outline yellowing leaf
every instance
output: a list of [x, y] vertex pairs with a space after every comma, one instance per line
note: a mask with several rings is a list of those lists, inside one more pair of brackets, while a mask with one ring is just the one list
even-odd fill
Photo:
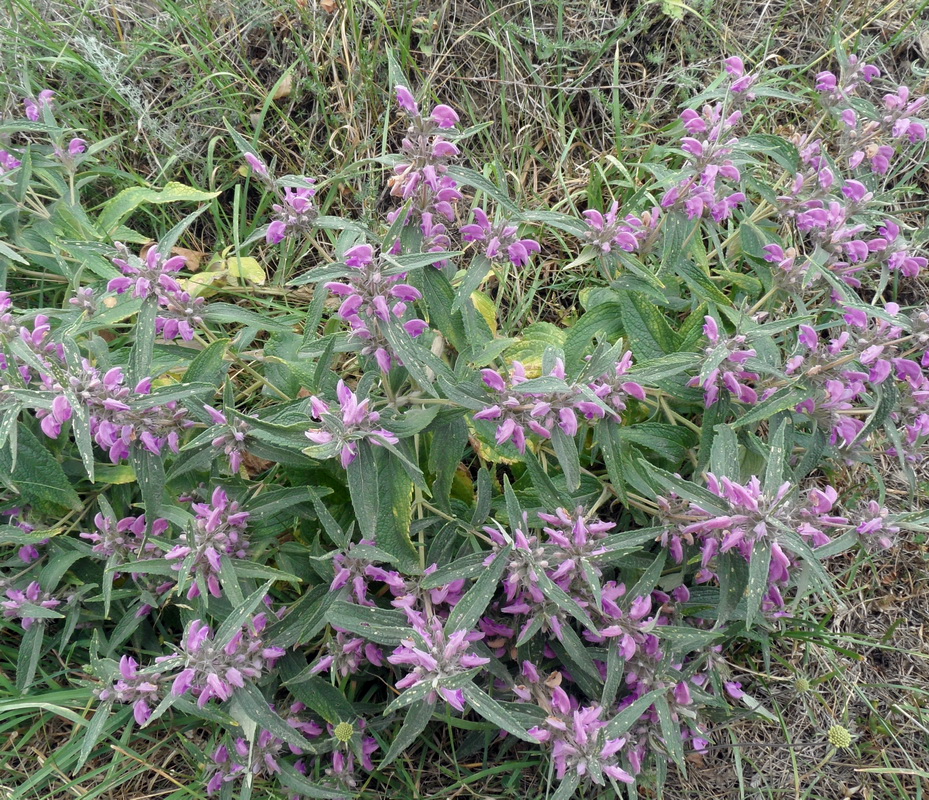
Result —
[[471, 298], [477, 310], [484, 318], [492, 333], [496, 335], [497, 329], [496, 309], [492, 300], [484, 293], [480, 291], [475, 291], [471, 294]]
[[188, 279], [180, 281], [184, 291], [188, 292], [192, 297], [208, 297], [216, 293], [216, 286], [224, 283], [226, 275], [225, 271], [206, 271], [197, 274]]
[[176, 182], [168, 182], [162, 190], [145, 187], [131, 187], [122, 191], [105, 203], [97, 221], [98, 227], [108, 235], [113, 235], [123, 220], [137, 208], [145, 203], [160, 204], [175, 202], [205, 202], [218, 196], [219, 192], [207, 192]]
[[263, 285], [266, 280], [266, 275], [264, 270], [256, 258], [248, 257], [232, 257], [223, 262], [225, 268], [231, 277], [242, 279], [257, 285]]

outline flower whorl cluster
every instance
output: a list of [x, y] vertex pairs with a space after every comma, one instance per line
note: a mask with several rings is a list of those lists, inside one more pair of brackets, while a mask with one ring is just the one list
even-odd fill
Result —
[[497, 422], [496, 443], [500, 445], [511, 441], [522, 454], [526, 450], [527, 433], [533, 433], [544, 439], [550, 439], [556, 426], [567, 436], [574, 436], [579, 428], [578, 413], [589, 423], [607, 418], [620, 419], [618, 412], [625, 410], [625, 397], [631, 396], [641, 400], [645, 397], [644, 389], [637, 383], [622, 378], [631, 366], [631, 353], [627, 352], [617, 364], [612, 374], [605, 374], [586, 385], [565, 383], [565, 372], [563, 364], [559, 358], [546, 377], [560, 381], [564, 386], [554, 391], [538, 392], [521, 386], [529, 381], [523, 363], [513, 360], [509, 374], [505, 377], [497, 370], [486, 368], [481, 370], [482, 379], [491, 392], [491, 405], [474, 413], [474, 420], [491, 420]]
[[421, 293], [414, 287], [403, 282], [407, 273], [389, 274], [389, 265], [376, 258], [372, 245], [362, 244], [350, 248], [345, 254], [345, 263], [351, 270], [344, 281], [332, 281], [325, 284], [326, 289], [343, 299], [337, 314], [350, 325], [352, 335], [366, 342], [361, 354], [373, 354], [381, 369], [388, 373], [395, 361], [401, 362], [392, 351], [382, 326], [400, 324], [408, 335], [416, 339], [429, 327], [422, 319], [414, 318], [400, 322], [408, 310], [408, 304], [421, 299]]
[[230, 469], [233, 474], [239, 474], [247, 448], [246, 442], [251, 425], [243, 419], [235, 419], [231, 424], [224, 413], [208, 405], [204, 405], [204, 409], [210, 416], [215, 426], [220, 426], [225, 429], [211, 440], [212, 447], [221, 449], [228, 459]]
[[[811, 546], [819, 548], [830, 541], [829, 530], [846, 527], [849, 520], [832, 512], [839, 496], [834, 487], [813, 488], [801, 499], [790, 482], [785, 482], [773, 493], [765, 493], [757, 476], [752, 476], [744, 485], [724, 476], [719, 478], [712, 473], [706, 473], [707, 489], [727, 506], [727, 513], [719, 514], [691, 502], [687, 511], [687, 518], [697, 520], [670, 528], [662, 538], [679, 564], [684, 560], [684, 546], [699, 545], [702, 563], [696, 579], [701, 583], [715, 579], [714, 565], [717, 555], [733, 551], [749, 562], [756, 552], [755, 544], [761, 542], [770, 547], [769, 585], [765, 600], [765, 609], [776, 614], [784, 605], [780, 589], [788, 584], [795, 561], [793, 547], [786, 535], [794, 531]], [[664, 499], [665, 506], [670, 508], [672, 500]]]
[[352, 636], [347, 632], [338, 628], [334, 628], [335, 636], [329, 639], [325, 645], [320, 658], [310, 669], [310, 674], [317, 674], [322, 672], [329, 671], [333, 677], [338, 676], [344, 678], [357, 673], [363, 665], [383, 666], [383, 653], [377, 645], [358, 637]]
[[[163, 552], [157, 543], [146, 540], [147, 519], [145, 515], [129, 516], [116, 520], [99, 512], [94, 518], [95, 532], [81, 532], [78, 536], [92, 543], [92, 551], [102, 558], [110, 560], [116, 565], [146, 558], [159, 558]], [[170, 524], [167, 519], [159, 518], [153, 521], [151, 535], [160, 538], [168, 529]]]
[[22, 165], [22, 161], [17, 158], [7, 151], [0, 149], [0, 176], [4, 175], [7, 172], [16, 169]]
[[26, 118], [30, 121], [35, 122], [39, 121], [43, 112], [52, 109], [55, 92], [49, 89], [45, 89], [40, 91], [37, 98], [27, 97], [23, 100]]
[[33, 580], [24, 589], [8, 588], [5, 592], [6, 600], [0, 600], [0, 607], [3, 611], [3, 616], [9, 619], [17, 619], [24, 630], [28, 630], [38, 619], [30, 615], [29, 607], [37, 607], [49, 610], [53, 610], [59, 606], [62, 601], [54, 597], [48, 592], [43, 590], [39, 582]]
[[[263, 614], [258, 614], [224, 644], [216, 642], [211, 628], [199, 619], [191, 623], [182, 642], [180, 656], [183, 668], [174, 678], [171, 689], [172, 695], [179, 696], [191, 692], [197, 699], [198, 706], [203, 708], [213, 697], [222, 702], [231, 698], [235, 689], [244, 687], [247, 682], [254, 682], [264, 675], [285, 652], [282, 648], [264, 645], [260, 635], [267, 625], [267, 617]], [[176, 660], [175, 655], [155, 660], [164, 662]]]
[[571, 771], [581, 778], [597, 785], [605, 785], [605, 777], [627, 783], [634, 783], [634, 777], [618, 765], [618, 757], [627, 742], [625, 738], [608, 738], [604, 730], [608, 723], [602, 719], [604, 710], [601, 706], [576, 707], [561, 687], [555, 687], [551, 697], [551, 711], [544, 724], [529, 729], [528, 733], [539, 742], [550, 744], [557, 777], [561, 780]]
[[895, 92], [883, 94], [881, 108], [876, 109], [876, 118], [861, 120], [851, 101], [857, 93], [862, 82], [869, 84], [881, 75], [878, 68], [859, 60], [856, 55], [851, 55], [837, 77], [831, 70], [818, 73], [816, 88], [821, 92], [824, 102], [838, 112], [844, 126], [841, 148], [842, 156], [846, 157], [849, 168], [854, 169], [867, 159], [874, 173], [885, 174], [889, 169], [891, 160], [896, 153], [895, 147], [887, 142], [904, 139], [913, 144], [926, 139], [926, 122], [915, 116], [925, 104], [926, 97], [911, 98], [909, 87], [899, 86]]
[[724, 388], [742, 403], [753, 404], [759, 400], [758, 392], [748, 383], [758, 381], [759, 375], [744, 368], [745, 362], [757, 355], [755, 350], [747, 346], [747, 336], [740, 334], [722, 339], [718, 324], [712, 316], [706, 316], [703, 331], [711, 345], [705, 349], [706, 357], [705, 366], [701, 373], [690, 380], [687, 385], [691, 387], [701, 387], [704, 391], [705, 405], [708, 409], [718, 401], [720, 389]]
[[72, 402], [76, 401], [88, 417], [90, 433], [97, 445], [106, 450], [113, 464], [127, 458], [134, 443], [159, 456], [166, 447], [176, 454], [179, 450], [180, 432], [194, 424], [188, 417], [186, 408], [174, 401], [161, 404], [134, 402], [138, 396], [150, 395], [152, 388], [151, 378], [144, 378], [132, 387], [126, 385], [123, 367], [114, 367], [104, 372], [85, 358], [75, 367], [67, 361], [62, 344], [52, 339], [49, 319], [44, 315], [36, 315], [31, 326], [18, 325], [12, 314], [9, 293], [0, 292], [0, 343], [15, 336], [27, 347], [42, 366], [41, 371], [13, 357], [12, 361], [0, 353], [0, 370], [17, 370], [10, 377], [50, 396], [50, 405], [36, 409], [35, 415], [45, 436], [58, 439], [65, 424], [71, 420], [75, 412]]
[[[447, 163], [459, 155], [459, 148], [447, 139], [445, 132], [452, 132], [459, 119], [458, 114], [449, 106], [442, 104], [436, 105], [429, 116], [423, 116], [411, 92], [406, 87], [398, 86], [396, 92], [399, 105], [410, 116], [410, 124], [401, 144], [401, 161], [394, 166], [394, 174], [388, 181], [391, 196], [411, 202], [404, 224], [408, 224], [416, 218], [420, 219], [424, 235], [429, 239], [446, 235], [445, 226], [435, 220], [437, 215], [452, 223], [455, 219], [454, 205], [462, 198], [456, 181], [447, 174]], [[403, 206], [388, 214], [388, 221], [393, 223], [403, 210]]]
[[[113, 367], [104, 374], [84, 358], [80, 373], [67, 375], [67, 379], [72, 395], [87, 408], [90, 416], [90, 431], [96, 443], [107, 451], [112, 463], [129, 458], [131, 445], [136, 442], [154, 454], [161, 455], [165, 447], [175, 453], [179, 452], [180, 432], [194, 424], [189, 418], [186, 408], [174, 401], [163, 404], [134, 407], [130, 404], [134, 396], [151, 394], [152, 380], [146, 377], [132, 388], [124, 384], [125, 376], [121, 367]], [[35, 415], [42, 420], [43, 431], [52, 438], [58, 438], [63, 423], [71, 418], [73, 410], [65, 397], [60, 394], [53, 403], [51, 413], [41, 409]], [[50, 391], [60, 391], [60, 386], [53, 380], [43, 375], [43, 385]]]
[[[660, 205], [662, 209], [683, 208], [689, 219], [699, 218], [708, 213], [717, 224], [729, 218], [735, 208], [745, 201], [745, 193], [731, 190], [723, 181], [736, 187], [741, 180], [740, 171], [729, 157], [740, 140], [730, 134], [743, 117], [740, 110], [728, 111], [722, 101], [712, 105], [705, 105], [700, 113], [692, 109], [686, 109], [680, 116], [688, 136], [683, 137], [681, 147], [688, 156], [687, 175], [661, 197]], [[744, 67], [738, 58], [727, 59], [726, 70], [732, 80], [729, 87], [730, 96], [737, 99], [745, 95], [755, 78], [745, 74]]]
[[[280, 760], [288, 755], [303, 755], [303, 749], [283, 740], [266, 730], [260, 730], [252, 743], [241, 736], [220, 744], [213, 754], [206, 786], [207, 795], [211, 795], [220, 791], [224, 785], [244, 778], [249, 771], [253, 776], [268, 778], [280, 772]], [[309, 739], [317, 738], [324, 729], [316, 722], [303, 714], [307, 707], [302, 703], [296, 702], [289, 706], [288, 712], [282, 716], [286, 724]], [[301, 760], [294, 766], [302, 773], [305, 768]], [[296, 800], [305, 796], [299, 793], [290, 795], [291, 800]], [[273, 712], [275, 706], [269, 706]]]
[[462, 689], [449, 686], [450, 679], [489, 663], [489, 659], [469, 651], [473, 642], [481, 640], [484, 636], [483, 632], [462, 630], [446, 633], [442, 619], [434, 617], [428, 620], [423, 614], [412, 609], [405, 609], [407, 617], [416, 635], [414, 639], [406, 639], [386, 658], [390, 664], [412, 666], [412, 671], [395, 683], [396, 688], [402, 690], [425, 683], [431, 687], [426, 699], [428, 703], [436, 703], [439, 693], [454, 709], [464, 711], [465, 697]]
[[159, 312], [156, 318], [156, 332], [169, 341], [179, 336], [186, 341], [192, 341], [196, 328], [202, 326], [205, 300], [201, 297], [192, 297], [179, 285], [176, 275], [187, 263], [184, 256], [165, 257], [156, 247], [150, 247], [143, 260], [129, 252], [125, 245], [117, 243], [116, 247], [121, 254], [112, 261], [123, 272], [125, 276], [110, 280], [106, 289], [122, 294], [131, 290], [132, 297], [144, 299], [154, 295], [159, 305]]
[[299, 233], [306, 233], [313, 229], [319, 214], [313, 200], [317, 191], [314, 186], [315, 178], [303, 178], [307, 185], [302, 187], [284, 186], [281, 202], [273, 204], [274, 219], [270, 224], [266, 233], [266, 241], [270, 244], [277, 244], [287, 237]]
[[460, 232], [465, 242], [477, 241], [486, 242], [484, 257], [491, 262], [504, 262], [508, 260], [517, 268], [528, 264], [531, 253], [538, 253], [541, 249], [540, 243], [532, 239], [519, 239], [517, 225], [505, 220], [492, 224], [484, 210], [480, 208], [474, 208], [472, 212], [477, 222], [461, 227]]
[[139, 726], [145, 725], [161, 698], [161, 688], [162, 672], [139, 672], [138, 663], [132, 656], [123, 655], [119, 663], [119, 677], [115, 678], [108, 686], [96, 689], [94, 693], [101, 702], [117, 702], [123, 704], [133, 704], [133, 716]]
[[615, 248], [628, 252], [633, 252], [647, 247], [656, 233], [661, 216], [661, 207], [656, 207], [637, 216], [630, 214], [619, 220], [619, 201], [614, 201], [609, 209], [603, 213], [595, 209], [588, 209], [582, 213], [588, 226], [583, 238], [585, 242], [594, 245], [603, 253], [610, 253]]
[[313, 448], [315, 457], [325, 458], [340, 454], [342, 466], [347, 468], [357, 456], [359, 441], [366, 440], [375, 445], [397, 444], [399, 440], [396, 435], [377, 425], [380, 419], [380, 413], [369, 409], [370, 397], [360, 401], [344, 382], [340, 380], [337, 387], [337, 395], [339, 402], [339, 413], [334, 413], [326, 402], [315, 396], [311, 397], [311, 416], [321, 422], [324, 428], [307, 430], [306, 436], [319, 447]]
[[[503, 581], [504, 596], [499, 611], [523, 620], [518, 636], [520, 640], [534, 629], [550, 632], [560, 642], [563, 637], [563, 628], [570, 620], [563, 609], [547, 597], [543, 583], [549, 581], [570, 596], [581, 609], [593, 609], [600, 605], [595, 597], [594, 582], [598, 585], [602, 573], [595, 560], [605, 552], [601, 541], [616, 523], [590, 519], [581, 507], [572, 513], [560, 507], [553, 514], [539, 513], [539, 519], [548, 525], [543, 528], [544, 541], [530, 531], [528, 516], [524, 513], [521, 523], [510, 534], [491, 526], [483, 527], [489, 537], [493, 552], [484, 562], [489, 565], [507, 545], [512, 544]], [[600, 592], [603, 608], [607, 608], [611, 590], [609, 583]], [[511, 629], [487, 631], [510, 639], [514, 634]], [[625, 590], [622, 586], [616, 596], [623, 594]]]
[[218, 487], [213, 491], [210, 503], [192, 503], [196, 518], [190, 530], [179, 535], [179, 543], [164, 555], [167, 560], [175, 562], [172, 566], [178, 572], [188, 567], [193, 580], [187, 594], [189, 600], [201, 595], [198, 579], [202, 579], [211, 595], [215, 597], [222, 597], [219, 579], [222, 555], [242, 559], [247, 557], [249, 546], [245, 533], [249, 512], [240, 510], [238, 502], [230, 501], [224, 489]]

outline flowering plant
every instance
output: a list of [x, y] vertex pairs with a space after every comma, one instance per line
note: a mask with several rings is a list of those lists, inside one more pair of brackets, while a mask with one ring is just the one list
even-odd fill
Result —
[[[812, 593], [832, 594], [825, 560], [854, 546], [883, 550], [919, 520], [851, 490], [842, 475], [880, 454], [895, 459], [912, 484], [929, 436], [929, 309], [908, 306], [906, 286], [927, 267], [909, 223], [893, 206], [900, 162], [924, 158], [923, 99], [898, 86], [881, 93], [877, 68], [850, 56], [802, 97], [819, 111], [816, 124], [787, 138], [760, 130], [763, 99], [776, 89], [732, 56], [713, 85], [680, 114], [681, 127], [631, 205], [610, 198], [578, 212], [518, 208], [499, 187], [465, 165], [459, 113], [442, 103], [425, 113], [411, 88], [395, 86], [400, 152], [384, 156], [391, 206], [383, 222], [327, 215], [332, 180], [280, 175], [234, 130], [250, 191], [271, 214], [255, 221], [235, 256], [256, 252], [273, 265], [277, 248], [287, 247], [301, 273], [280, 276], [296, 298], [289, 311], [257, 300], [223, 303], [204, 293], [178, 243], [207, 204], [152, 242], [125, 224], [143, 203], [217, 203], [216, 195], [180, 185], [116, 193], [91, 217], [78, 195], [105, 149], [57, 126], [52, 92], [27, 99], [21, 133], [0, 152], [0, 190], [16, 213], [3, 216], [6, 291], [0, 292], [0, 477], [3, 483], [3, 620], [20, 637], [19, 690], [34, 691], [42, 655], [74, 646], [87, 655], [88, 675], [74, 681], [97, 706], [81, 737], [62, 751], [59, 766], [78, 770], [122, 725], [164, 726], [185, 718], [210, 738], [206, 791], [228, 798], [235, 786], [271, 781], [294, 797], [350, 797], [447, 716], [468, 717], [469, 747], [514, 746], [550, 755], [562, 800], [582, 787], [609, 792], [707, 748], [717, 719], [748, 697], [725, 661], [730, 646], [749, 633], [773, 629]], [[568, 235], [595, 287], [574, 325], [499, 332], [494, 305], [507, 304], [513, 276], [548, 253], [548, 230]], [[46, 274], [64, 290], [51, 306], [35, 308], [13, 301], [24, 268]]]

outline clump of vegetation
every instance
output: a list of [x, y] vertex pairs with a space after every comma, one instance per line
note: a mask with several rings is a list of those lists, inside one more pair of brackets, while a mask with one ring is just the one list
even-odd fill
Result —
[[[418, 796], [415, 762], [444, 747], [455, 766], [431, 781], [444, 793], [517, 764], [540, 797], [660, 795], [714, 752], [750, 713], [775, 718], [737, 655], [756, 650], [770, 672], [771, 640], [801, 638], [801, 623], [820, 626], [846, 590], [832, 565], [870, 563], [898, 549], [905, 531], [925, 531], [925, 513], [914, 509], [929, 430], [929, 316], [920, 285], [927, 263], [912, 212], [926, 146], [925, 97], [839, 47], [834, 70], [813, 70], [805, 86], [730, 56], [666, 131], [655, 133], [617, 198], [591, 181], [580, 207], [540, 208], [512, 195], [468, 150], [477, 132], [456, 102], [430, 103], [394, 60], [384, 151], [359, 168], [289, 175], [240, 121], [225, 121], [221, 138], [240, 160], [226, 183], [126, 185], [111, 159], [121, 134], [99, 140], [71, 126], [53, 89], [29, 92], [1, 127], [0, 458], [3, 619], [11, 641], [11, 711], [54, 715], [75, 725], [47, 765], [16, 776], [17, 793], [44, 793], [63, 775], [100, 774], [104, 789], [126, 779], [100, 763], [109, 746], [147, 767], [125, 747], [139, 735], [155, 749], [176, 741], [186, 754], [181, 793], [246, 798], [257, 792], [290, 797]], [[861, 742], [844, 709], [818, 721], [826, 766]], [[576, 290], [577, 300], [545, 308], [543, 271]], [[805, 109], [788, 131], [768, 113], [778, 101]], [[806, 697], [828, 678], [791, 678]], [[200, 251], [204, 232], [229, 239]], [[469, 761], [481, 766], [476, 779], [460, 772]], [[155, 214], [179, 207], [169, 227]]]

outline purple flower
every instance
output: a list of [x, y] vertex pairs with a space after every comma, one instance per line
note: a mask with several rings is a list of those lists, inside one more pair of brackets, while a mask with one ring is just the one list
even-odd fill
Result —
[[744, 368], [745, 362], [757, 355], [753, 348], [746, 347], [748, 339], [744, 334], [725, 338], [721, 337], [718, 324], [712, 316], [706, 316], [703, 330], [711, 345], [705, 349], [706, 359], [710, 366], [689, 381], [687, 385], [691, 387], [701, 387], [704, 391], [705, 405], [708, 409], [718, 401], [720, 389], [725, 389], [742, 403], [755, 404], [759, 398], [757, 391], [751, 384], [759, 380], [759, 375]]
[[340, 407], [338, 415], [331, 411], [328, 404], [316, 397], [311, 398], [311, 416], [323, 423], [323, 427], [309, 430], [305, 434], [317, 447], [310, 448], [317, 457], [328, 458], [340, 452], [342, 466], [347, 468], [354, 460], [357, 455], [357, 442], [365, 439], [375, 445], [397, 444], [399, 440], [396, 435], [378, 425], [380, 413], [369, 409], [370, 398], [359, 401], [357, 397], [345, 383], [340, 380], [337, 387], [337, 395]]
[[[146, 539], [147, 521], [145, 515], [123, 517], [117, 521], [99, 512], [94, 518], [95, 532], [83, 532], [78, 535], [93, 544], [93, 552], [100, 557], [108, 560], [114, 565], [150, 558], [158, 558], [162, 556], [162, 549], [157, 543]], [[154, 521], [151, 532], [154, 537], [161, 537], [167, 532], [170, 522], [166, 519], [159, 518]]]
[[28, 630], [37, 619], [29, 616], [29, 610], [23, 609], [25, 605], [35, 606], [54, 611], [62, 602], [43, 590], [37, 581], [31, 581], [24, 590], [8, 588], [5, 593], [7, 599], [0, 601], [0, 606], [3, 610], [3, 616], [9, 619], [19, 619], [22, 628]]
[[51, 109], [54, 92], [47, 89], [41, 91], [36, 99], [30, 98], [24, 98], [24, 102], [26, 117], [31, 121], [39, 121], [42, 112], [46, 109]]
[[181, 646], [182, 669], [174, 678], [171, 691], [174, 695], [182, 695], [190, 692], [197, 697], [198, 706], [202, 707], [214, 698], [222, 702], [231, 698], [236, 688], [243, 688], [246, 682], [254, 682], [267, 672], [284, 653], [282, 648], [265, 646], [261, 639], [261, 633], [267, 625], [265, 614], [258, 614], [225, 644], [214, 641], [212, 629], [199, 619], [191, 623]]
[[399, 85], [395, 88], [398, 102], [405, 111], [411, 115], [418, 115], [419, 111], [418, 106], [412, 94], [408, 88]]
[[482, 632], [459, 630], [450, 634], [445, 631], [441, 618], [433, 617], [428, 621], [420, 612], [407, 608], [406, 613], [415, 633], [414, 638], [405, 640], [386, 658], [390, 664], [410, 666], [412, 670], [395, 684], [396, 688], [403, 690], [424, 683], [432, 687], [425, 700], [430, 703], [437, 702], [439, 694], [459, 711], [463, 711], [465, 699], [461, 690], [447, 684], [462, 674], [489, 663], [489, 659], [469, 652], [472, 643], [483, 638]]
[[472, 213], [477, 221], [472, 224], [463, 226], [460, 231], [465, 241], [486, 241], [485, 257], [492, 262], [500, 262], [508, 260], [515, 266], [519, 267], [527, 265], [531, 253], [540, 252], [541, 248], [536, 240], [518, 238], [518, 226], [504, 220], [492, 225], [483, 209], [475, 208]]
[[417, 318], [406, 319], [408, 304], [421, 299], [421, 293], [414, 287], [405, 283], [406, 273], [391, 275], [383, 274], [390, 265], [375, 257], [374, 248], [368, 244], [359, 244], [344, 253], [345, 265], [351, 268], [345, 280], [328, 282], [325, 286], [331, 293], [343, 299], [337, 312], [339, 317], [349, 323], [352, 336], [366, 343], [361, 352], [366, 355], [373, 354], [383, 371], [388, 372], [395, 361], [402, 363], [394, 354], [385, 334], [385, 326], [401, 324], [407, 334], [415, 339], [428, 329], [427, 322]]
[[300, 233], [307, 233], [314, 228], [318, 215], [318, 210], [313, 201], [316, 192], [314, 178], [302, 178], [306, 185], [301, 187], [285, 186], [279, 203], [273, 204], [274, 218], [270, 224], [266, 233], [266, 243], [277, 244], [285, 238]]
[[188, 600], [200, 596], [199, 579], [203, 580], [210, 594], [217, 598], [222, 596], [219, 578], [222, 556], [241, 559], [248, 558], [249, 543], [245, 533], [249, 512], [239, 510], [238, 502], [228, 500], [227, 494], [220, 486], [213, 491], [210, 503], [195, 503], [191, 506], [197, 516], [191, 530], [181, 534], [177, 544], [163, 556], [168, 560], [175, 562], [172, 567], [179, 572], [189, 565], [189, 574], [193, 579], [187, 594]]
[[[457, 182], [447, 174], [447, 163], [459, 154], [457, 146], [445, 138], [443, 132], [453, 129], [459, 120], [458, 114], [449, 106], [442, 104], [436, 106], [428, 117], [424, 117], [411, 93], [406, 87], [398, 86], [396, 90], [399, 105], [410, 116], [410, 125], [401, 144], [401, 162], [394, 167], [394, 175], [389, 179], [390, 195], [411, 203], [402, 223], [409, 224], [417, 220], [421, 221], [424, 237], [423, 252], [447, 249], [449, 243], [443, 226], [438, 230], [433, 230], [435, 217], [440, 216], [451, 222], [456, 218], [454, 206], [462, 197]], [[388, 221], [392, 224], [403, 210], [399, 208], [388, 215]]]
[[604, 776], [625, 783], [633, 783], [635, 778], [618, 764], [618, 757], [627, 742], [625, 738], [608, 739], [604, 733], [607, 723], [602, 719], [603, 707], [597, 706], [570, 709], [562, 706], [555, 709], [543, 725], [532, 728], [528, 731], [538, 742], [550, 744], [557, 777], [562, 781], [570, 771], [584, 781], [599, 785], [605, 785]]
[[260, 176], [265, 177], [269, 175], [268, 167], [259, 157], [252, 153], [246, 152], [244, 155], [245, 160], [252, 169], [256, 173]]
[[119, 677], [113, 680], [107, 687], [98, 689], [94, 692], [101, 702], [116, 702], [124, 704], [133, 704], [133, 716], [138, 726], [143, 726], [148, 722], [153, 710], [159, 703], [163, 692], [161, 686], [162, 676], [161, 672], [140, 672], [136, 660], [130, 656], [124, 654], [119, 661]]

